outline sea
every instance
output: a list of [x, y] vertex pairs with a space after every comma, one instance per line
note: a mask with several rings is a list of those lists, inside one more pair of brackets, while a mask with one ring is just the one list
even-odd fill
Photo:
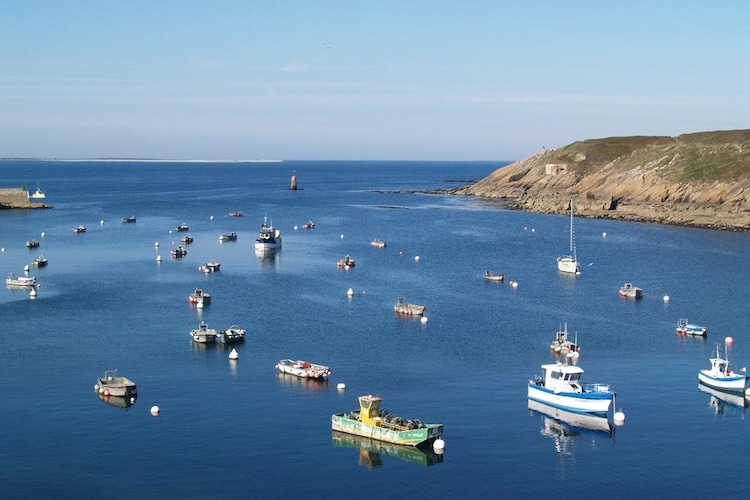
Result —
[[[50, 265], [28, 270], [39, 282], [35, 298], [28, 290], [3, 288], [0, 297], [0, 497], [8, 499], [67, 498], [126, 499], [324, 498], [329, 499], [433, 498], [460, 499], [529, 498], [746, 498], [750, 492], [746, 461], [750, 436], [745, 399], [707, 392], [696, 379], [718, 345], [737, 371], [750, 363], [750, 234], [575, 217], [574, 234], [581, 275], [559, 274], [555, 258], [569, 248], [570, 217], [509, 210], [499, 201], [428, 193], [469, 184], [504, 166], [506, 162], [395, 162], [349, 161], [205, 162], [111, 161], [5, 161], [0, 164], [0, 187], [40, 187], [52, 209], [0, 211], [0, 264], [5, 273], [20, 274], [41, 253]], [[584, 369], [583, 382], [612, 383], [622, 421], [582, 421], [528, 405], [527, 382], [553, 360], [549, 345], [565, 326], [581, 347], [577, 364]], [[444, 425], [443, 451], [397, 447], [331, 433], [331, 415], [358, 409], [358, 395], [379, 395], [390, 414]], [[98, 377], [113, 369], [137, 383], [139, 396], [133, 403], [102, 397], [93, 389]], [[234, 346], [195, 344], [188, 333], [203, 321], [219, 331], [235, 324], [247, 330], [245, 342]], [[278, 373], [275, 364], [286, 357], [330, 366], [329, 382], [308, 381]], [[253, 243], [264, 220], [281, 231], [283, 248], [271, 256], [256, 256]], [[396, 298], [427, 306], [426, 320], [394, 314]], [[680, 317], [709, 328], [707, 338], [683, 337], [674, 331]], [[181, 243], [176, 227], [185, 222], [193, 239], [184, 258], [172, 259], [169, 251]], [[618, 290], [626, 281], [644, 289], [641, 300], [619, 298]], [[196, 287], [212, 295], [212, 303], [200, 309], [187, 300]], [[206, 275], [197, 269], [212, 258], [222, 263], [219, 271]], [[506, 274], [504, 283], [484, 281], [484, 270]], [[343, 270], [336, 263], [348, 253], [357, 265]], [[220, 234], [237, 231], [237, 241], [220, 242]], [[384, 249], [370, 245], [375, 238], [388, 242]], [[30, 250], [24, 243], [34, 238], [41, 246]], [[120, 218], [133, 215], [138, 222], [126, 224]], [[233, 347], [240, 359], [228, 359]], [[289, 189], [294, 175], [299, 189]]]

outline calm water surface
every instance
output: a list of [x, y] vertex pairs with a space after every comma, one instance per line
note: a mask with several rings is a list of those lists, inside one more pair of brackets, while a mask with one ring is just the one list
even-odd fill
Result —
[[[728, 356], [737, 370], [750, 362], [749, 311], [746, 292], [750, 287], [750, 235], [644, 224], [576, 219], [575, 230], [582, 275], [571, 277], [558, 274], [554, 257], [568, 246], [568, 217], [507, 211], [495, 203], [475, 199], [392, 192], [467, 184], [492, 172], [499, 163], [302, 162], [260, 163], [7, 162], [0, 164], [2, 187], [41, 186], [54, 210], [0, 211], [0, 263], [6, 273], [18, 273], [40, 252], [49, 259], [49, 267], [30, 271], [42, 284], [34, 301], [26, 291], [3, 289], [0, 364], [0, 489], [4, 498], [264, 498], [298, 495], [327, 497], [546, 498], [565, 492], [580, 498], [614, 497], [745, 498], [750, 490], [743, 475], [748, 439], [745, 410], [699, 390], [696, 372], [707, 365], [714, 342], [734, 337]], [[582, 346], [584, 382], [614, 382], [626, 422], [612, 431], [575, 427], [527, 408], [526, 383], [550, 358], [548, 346], [563, 321]], [[392, 414], [445, 424], [445, 453], [441, 456], [367, 444], [331, 434], [330, 414], [355, 409], [360, 394], [379, 394]], [[220, 330], [236, 322], [248, 331], [238, 362], [230, 362], [225, 346], [196, 346], [187, 333], [202, 320]], [[92, 388], [97, 376], [113, 367], [137, 382], [140, 396], [130, 409], [101, 402]], [[286, 357], [307, 359], [332, 366], [331, 384], [313, 384], [277, 374], [273, 364]], [[256, 258], [252, 243], [265, 216], [283, 232], [283, 250], [272, 259]], [[397, 297], [428, 305], [428, 323], [393, 316], [392, 305]], [[708, 339], [680, 338], [673, 330], [680, 316], [710, 327]], [[184, 221], [195, 241], [181, 261], [168, 256], [181, 235], [171, 230]], [[617, 289], [626, 280], [645, 290], [639, 302], [619, 299]], [[213, 303], [199, 311], [186, 298], [198, 286], [213, 295]], [[505, 284], [485, 283], [481, 275], [486, 268], [507, 274]], [[221, 272], [204, 276], [196, 268], [212, 258], [222, 262]], [[341, 270], [335, 263], [347, 253], [357, 260], [356, 268]], [[220, 243], [219, 234], [237, 231], [238, 241]], [[301, 190], [288, 190], [291, 173], [297, 173]], [[28, 250], [23, 243], [30, 238], [42, 241], [39, 249]], [[369, 245], [375, 237], [389, 242], [383, 250]], [[121, 224], [120, 217], [133, 214], [138, 223]], [[85, 235], [71, 232], [78, 223], [88, 226]], [[162, 408], [158, 418], [148, 412], [154, 404]], [[243, 211], [244, 217], [227, 217], [230, 211]], [[312, 218], [316, 229], [301, 229]]]

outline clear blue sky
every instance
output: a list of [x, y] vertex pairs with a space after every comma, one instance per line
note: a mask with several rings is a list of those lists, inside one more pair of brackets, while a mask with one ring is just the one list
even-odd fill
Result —
[[704, 1], [649, 1], [359, 0], [119, 0], [0, 0], [0, 157], [137, 157], [217, 159], [329, 159], [512, 160], [525, 157], [544, 147], [558, 147], [580, 139], [628, 135], [677, 135], [696, 131], [750, 128], [750, 3], [744, 0]]

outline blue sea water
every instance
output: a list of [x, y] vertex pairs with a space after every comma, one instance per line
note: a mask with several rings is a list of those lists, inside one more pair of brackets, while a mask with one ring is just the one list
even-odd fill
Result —
[[[746, 497], [750, 489], [743, 474], [748, 441], [746, 410], [698, 389], [697, 370], [706, 367], [715, 342], [734, 337], [728, 354], [736, 370], [750, 362], [749, 234], [576, 218], [575, 231], [581, 276], [559, 275], [554, 258], [568, 247], [568, 217], [509, 211], [494, 201], [409, 192], [466, 184], [490, 174], [500, 162], [283, 162], [279, 163], [25, 162], [0, 163], [2, 187], [40, 186], [53, 210], [0, 211], [0, 263], [5, 273], [19, 273], [40, 252], [49, 259], [49, 267], [31, 270], [41, 284], [35, 300], [24, 290], [2, 290], [0, 344], [0, 491], [3, 498], [271, 498], [294, 496], [337, 498], [547, 498], [569, 493], [579, 498]], [[584, 382], [613, 382], [626, 423], [607, 432], [569, 426], [527, 407], [526, 384], [550, 358], [549, 345], [563, 322], [580, 343]], [[363, 444], [331, 435], [330, 414], [353, 410], [361, 394], [380, 394], [391, 413], [445, 425], [445, 453], [439, 456]], [[248, 330], [237, 362], [230, 362], [226, 347], [194, 345], [187, 333], [202, 320], [219, 330], [236, 323]], [[137, 382], [140, 396], [131, 408], [118, 408], [100, 401], [93, 389], [97, 377], [114, 368]], [[328, 385], [278, 375], [274, 363], [290, 356], [330, 365], [333, 374]], [[273, 259], [256, 258], [252, 244], [265, 217], [282, 231], [283, 248]], [[393, 304], [398, 296], [427, 305], [428, 322], [393, 316]], [[674, 329], [681, 316], [710, 327], [708, 339], [679, 337]], [[185, 221], [195, 239], [183, 260], [168, 256], [182, 235], [172, 230]], [[200, 311], [186, 300], [196, 286], [211, 294], [214, 302]], [[616, 291], [626, 281], [645, 289], [642, 301], [622, 300]], [[206, 276], [196, 269], [211, 258], [221, 261], [221, 271]], [[506, 273], [506, 283], [485, 283], [483, 270]], [[352, 270], [338, 269], [335, 263], [347, 253], [358, 261]], [[235, 231], [238, 241], [220, 243], [219, 234]], [[291, 174], [297, 174], [300, 190], [288, 190]], [[372, 248], [374, 238], [387, 240], [387, 248]], [[134, 214], [138, 223], [122, 224], [119, 218]], [[33, 238], [42, 244], [30, 251], [23, 243]], [[84, 235], [71, 232], [80, 223], [89, 229]], [[315, 229], [301, 229], [308, 220], [315, 220]]]

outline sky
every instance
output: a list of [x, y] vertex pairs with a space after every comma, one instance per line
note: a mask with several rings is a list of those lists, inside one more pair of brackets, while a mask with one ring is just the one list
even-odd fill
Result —
[[579, 140], [628, 135], [676, 135], [700, 131], [750, 128], [750, 2], [743, 0], [704, 1], [462, 0], [235, 0], [0, 0], [0, 157], [96, 158], [511, 161]]

